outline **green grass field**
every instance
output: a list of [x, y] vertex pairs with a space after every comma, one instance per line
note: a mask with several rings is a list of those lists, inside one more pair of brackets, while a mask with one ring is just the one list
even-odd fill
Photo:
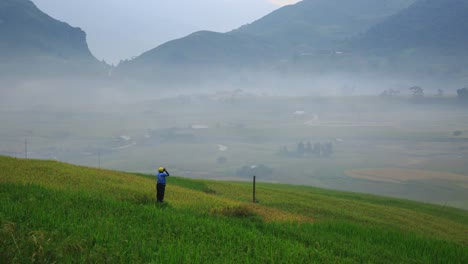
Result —
[[27, 160], [0, 156], [0, 263], [254, 263], [468, 263], [468, 212], [459, 209], [365, 194], [343, 192], [300, 186], [258, 183], [256, 204], [251, 203], [251, 188], [250, 183], [188, 179], [177, 177], [169, 177], [164, 205], [154, 204], [155, 181], [151, 175], [141, 175], [76, 166], [53, 161]]

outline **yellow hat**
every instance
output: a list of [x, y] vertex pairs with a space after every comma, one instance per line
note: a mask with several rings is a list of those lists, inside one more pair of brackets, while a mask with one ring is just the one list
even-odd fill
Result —
[[163, 167], [159, 167], [158, 171], [161, 172], [162, 172], [166, 169]]

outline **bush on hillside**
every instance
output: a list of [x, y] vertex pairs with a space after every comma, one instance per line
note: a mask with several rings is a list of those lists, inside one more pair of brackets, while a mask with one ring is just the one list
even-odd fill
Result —
[[244, 205], [238, 205], [234, 206], [228, 206], [220, 208], [215, 208], [211, 209], [211, 214], [216, 215], [220, 215], [230, 217], [247, 218], [256, 216], [255, 212], [250, 208]]

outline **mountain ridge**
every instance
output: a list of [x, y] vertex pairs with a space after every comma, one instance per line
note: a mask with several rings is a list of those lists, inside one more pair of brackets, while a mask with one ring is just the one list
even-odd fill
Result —
[[66, 23], [56, 20], [38, 9], [32, 1], [26, 0], [0, 0], [0, 54], [4, 59], [0, 64], [3, 64], [4, 72], [23, 74], [24, 73], [35, 75], [57, 75], [57, 73], [78, 73], [100, 71], [104, 66], [93, 55], [89, 49], [86, 40], [86, 34], [81, 28], [73, 27]]
[[132, 60], [126, 61], [118, 65], [116, 72], [121, 75], [137, 79], [153, 79], [154, 73], [160, 70], [165, 71], [172, 67], [194, 65], [192, 70], [204, 72], [206, 68], [213, 69], [225, 68], [227, 72], [279, 69], [288, 64], [295, 63], [302, 54], [319, 54], [325, 52], [329, 53], [337, 49], [340, 44], [356, 34], [363, 32], [378, 22], [382, 21], [388, 16], [410, 5], [416, 0], [402, 0], [380, 3], [369, 0], [361, 0], [352, 3], [340, 0], [329, 1], [319, 0], [305, 0], [295, 4], [282, 7], [250, 24], [245, 25], [237, 29], [224, 33], [200, 31], [179, 39], [168, 42], [144, 53]]
[[466, 48], [468, 41], [468, 4], [468, 0], [418, 0], [412, 5], [371, 28], [363, 34], [356, 37], [348, 43], [347, 48], [361, 58], [371, 62], [373, 69], [385, 72], [394, 72], [401, 75], [427, 77], [450, 80], [457, 79], [464, 83], [467, 79], [466, 74], [468, 70], [468, 52]]
[[361, 32], [365, 32], [369, 27], [382, 21], [387, 17], [394, 14], [410, 5], [416, 0], [404, 0], [386, 1], [364, 0], [351, 1], [335, 0], [303, 0], [293, 5], [289, 5], [278, 9], [252, 23], [243, 26], [233, 31], [255, 35], [278, 41], [278, 38], [283, 38], [287, 45], [309, 45], [316, 49], [321, 49], [328, 48], [340, 42]]
[[464, 0], [447, 0], [443, 1], [431, 0], [419, 0], [409, 7], [390, 17], [381, 23], [374, 26], [362, 36], [359, 37], [355, 46], [356, 48], [367, 49], [379, 52], [385, 51], [389, 53], [398, 52], [407, 49], [415, 48], [436, 50], [441, 48], [445, 48], [459, 51], [468, 45], [468, 15], [468, 1]]

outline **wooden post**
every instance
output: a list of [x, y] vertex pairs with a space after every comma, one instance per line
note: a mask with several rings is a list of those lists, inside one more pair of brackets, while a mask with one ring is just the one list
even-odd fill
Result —
[[253, 203], [256, 203], [256, 176], [253, 176]]
[[26, 138], [25, 141], [25, 159], [27, 159], [27, 150], [28, 152], [27, 148], [27, 145], [28, 143]]

